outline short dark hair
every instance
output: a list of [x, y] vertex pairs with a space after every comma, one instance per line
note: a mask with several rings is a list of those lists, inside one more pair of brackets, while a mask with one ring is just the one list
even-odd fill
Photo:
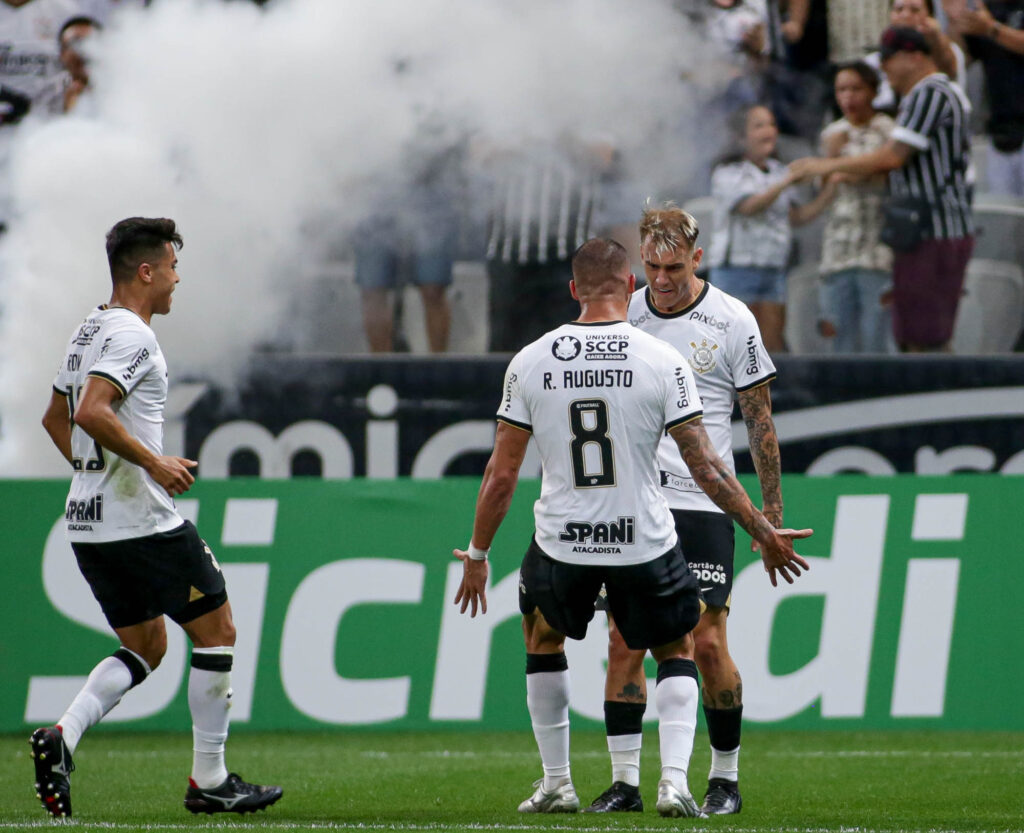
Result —
[[571, 268], [578, 295], [593, 297], [610, 295], [620, 290], [623, 284], [621, 274], [623, 270], [627, 275], [631, 273], [631, 261], [625, 248], [618, 242], [610, 238], [592, 238], [581, 245], [572, 255]]
[[112, 279], [116, 282], [131, 280], [142, 263], [155, 261], [163, 257], [166, 243], [170, 243], [179, 251], [183, 245], [182, 236], [177, 232], [174, 220], [163, 218], [132, 217], [123, 220], [114, 225], [106, 235], [106, 250]]
[[101, 31], [103, 27], [99, 21], [91, 17], [80, 15], [69, 18], [63, 23], [57, 35], [57, 40], [58, 46], [62, 45], [64, 33], [69, 29], [75, 26], [82, 25], [86, 25]]
[[863, 60], [854, 60], [841, 63], [836, 67], [836, 77], [840, 72], [847, 71], [851, 71], [857, 74], [865, 84], [877, 93], [880, 85], [880, 78], [875, 69]]

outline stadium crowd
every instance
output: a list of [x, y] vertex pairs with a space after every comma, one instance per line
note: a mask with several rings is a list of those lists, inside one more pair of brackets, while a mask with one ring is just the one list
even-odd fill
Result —
[[[716, 84], [698, 86], [709, 124], [721, 124], [721, 140], [696, 149], [697, 171], [664, 173], [671, 192], [645, 195], [694, 207], [707, 257], [702, 275], [748, 303], [772, 351], [880, 352], [948, 350], [972, 251], [979, 259], [971, 207], [981, 198], [1019, 210], [1024, 184], [1024, 0], [674, 0], [673, 7], [716, 54]], [[553, 300], [569, 279], [568, 260], [575, 247], [595, 233], [621, 235], [639, 265], [638, 242], [624, 233], [639, 212], [635, 190], [622, 186], [630, 164], [615, 147], [579, 137], [502, 149], [450, 145], [428, 122], [423, 124], [421, 166], [398, 183], [387, 183], [364, 208], [364, 225], [389, 238], [386, 246], [357, 231], [345, 256], [354, 262], [366, 344], [371, 352], [405, 351], [402, 291], [407, 284], [417, 287], [426, 320], [427, 350], [444, 353], [450, 347], [452, 283], [457, 260], [486, 264], [488, 350], [513, 351], [560, 321], [566, 310]], [[10, 216], [7, 158], [13, 134], [25, 121], [90, 109], [89, 53], [103, 47], [102, 30], [119, 7], [149, 5], [150, 0], [0, 0], [0, 224]], [[491, 176], [487, 230], [469, 234], [459, 210], [467, 166], [501, 158], [500, 175]], [[816, 333], [812, 345], [786, 343], [786, 304], [803, 329]], [[912, 113], [941, 99], [939, 117]], [[400, 203], [417, 207], [400, 217], [388, 208]], [[816, 166], [805, 159], [814, 156], [845, 161]], [[913, 239], [892, 238], [901, 220]], [[952, 263], [937, 283], [932, 273]], [[871, 165], [850, 161], [875, 154]]]

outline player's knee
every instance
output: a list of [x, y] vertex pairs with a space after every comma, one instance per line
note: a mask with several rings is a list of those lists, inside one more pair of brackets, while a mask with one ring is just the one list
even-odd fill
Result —
[[218, 644], [224, 646], [234, 647], [236, 639], [236, 629], [231, 618], [227, 618], [221, 625], [219, 629], [220, 631]]
[[609, 641], [608, 656], [609, 666], [617, 669], [620, 673], [632, 676], [643, 673], [643, 666], [645, 655], [645, 651], [636, 651], [629, 648], [620, 634], [617, 630], [609, 632]]
[[167, 651], [167, 639], [165, 631], [161, 630], [148, 635], [138, 645], [128, 646], [132, 651], [144, 660], [150, 671], [155, 670], [160, 664]]
[[193, 630], [190, 635], [194, 648], [234, 647], [236, 639], [236, 630], [231, 617], [225, 617], [214, 622], [207, 623], [202, 629]]
[[711, 629], [698, 635], [695, 640], [694, 655], [702, 674], [706, 677], [714, 677], [718, 670], [731, 664], [727, 640], [724, 632], [716, 629]]
[[[703, 669], [716, 667], [721, 664], [726, 654], [726, 647], [725, 642], [717, 632], [712, 631], [702, 634], [695, 639], [694, 654], [698, 666]], [[709, 673], [705, 670], [705, 675]]]
[[550, 626], [539, 613], [523, 616], [523, 631], [526, 650], [528, 654], [537, 653], [556, 653], [561, 651], [564, 645], [564, 637]]

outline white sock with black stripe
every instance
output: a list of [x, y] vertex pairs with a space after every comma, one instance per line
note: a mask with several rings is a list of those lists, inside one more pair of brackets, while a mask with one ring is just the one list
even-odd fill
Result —
[[210, 789], [218, 786], [226, 780], [228, 775], [224, 759], [226, 740], [228, 735], [230, 703], [231, 697], [230, 675], [233, 659], [233, 647], [193, 648], [188, 688], [188, 701], [193, 723], [194, 756], [191, 780], [200, 789]]
[[57, 724], [61, 728], [64, 740], [70, 752], [74, 753], [81, 738], [88, 729], [99, 722], [121, 699], [126, 692], [143, 679], [150, 671], [148, 664], [138, 655], [121, 646], [114, 655], [107, 657], [95, 666], [84, 685], [60, 719]]

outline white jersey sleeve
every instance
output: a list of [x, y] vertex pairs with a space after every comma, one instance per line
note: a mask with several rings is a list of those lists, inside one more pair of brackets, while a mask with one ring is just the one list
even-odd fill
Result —
[[522, 383], [522, 352], [514, 356], [506, 371], [503, 390], [504, 394], [497, 413], [497, 419], [524, 430], [532, 431], [532, 423], [528, 405], [524, 398]]
[[87, 371], [87, 376], [100, 378], [109, 382], [117, 388], [123, 398], [127, 397], [146, 376], [155, 370], [159, 351], [155, 337], [152, 331], [147, 328], [134, 330], [120, 329], [113, 332], [102, 344], [98, 358]]
[[764, 345], [762, 337], [753, 314], [744, 305], [735, 317], [735, 336], [728, 341], [727, 357], [735, 391], [741, 392], [765, 383], [775, 378], [776, 369]]

